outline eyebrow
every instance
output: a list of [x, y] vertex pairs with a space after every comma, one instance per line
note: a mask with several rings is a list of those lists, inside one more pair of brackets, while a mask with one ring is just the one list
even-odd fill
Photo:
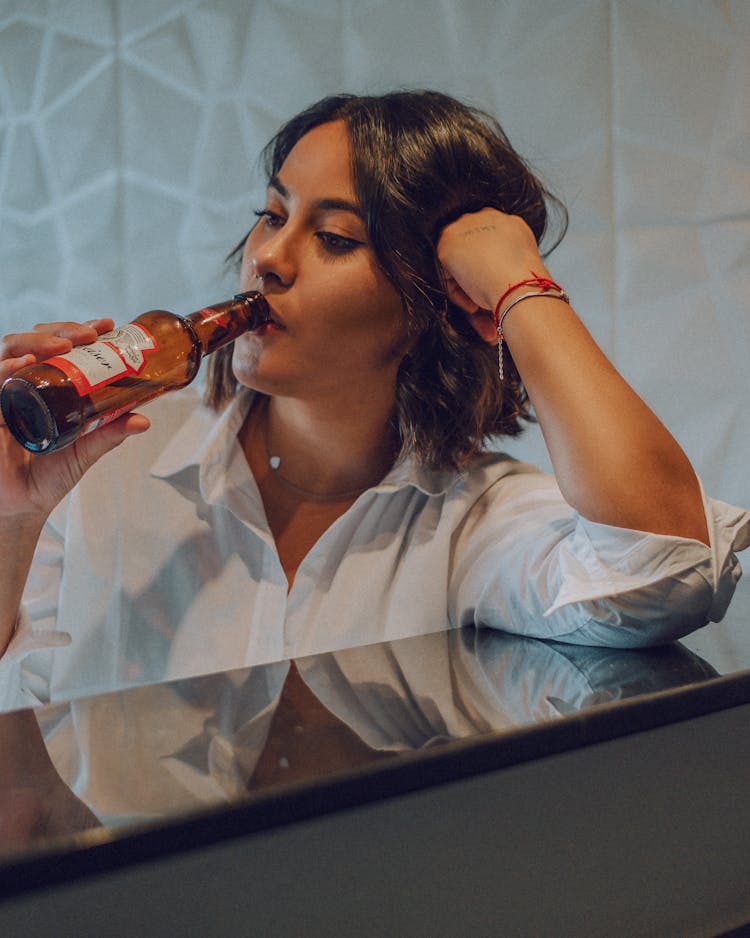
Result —
[[[364, 216], [361, 210], [356, 204], [345, 199], [335, 198], [324, 198], [315, 201], [314, 205], [315, 209], [323, 211], [342, 211], [351, 213], [364, 222]], [[289, 191], [276, 174], [268, 180], [268, 187], [277, 191], [283, 198], [289, 198]]]

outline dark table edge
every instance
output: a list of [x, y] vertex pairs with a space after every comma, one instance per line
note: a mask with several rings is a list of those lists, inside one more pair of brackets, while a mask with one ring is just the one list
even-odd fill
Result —
[[327, 776], [301, 784], [275, 787], [271, 792], [251, 795], [245, 802], [205, 810], [157, 825], [101, 836], [97, 831], [79, 835], [34, 856], [7, 857], [0, 862], [0, 901], [134, 865], [182, 853], [400, 795], [589, 746], [750, 703], [750, 670], [698, 683], [606, 704], [548, 722], [449, 742], [414, 752], [407, 752], [352, 773]]

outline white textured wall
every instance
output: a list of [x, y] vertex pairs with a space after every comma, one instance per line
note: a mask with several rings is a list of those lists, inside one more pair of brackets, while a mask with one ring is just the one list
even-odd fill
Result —
[[[750, 333], [750, 4], [743, 0], [506, 0], [213, 0], [204, 3], [149, 0], [0, 0], [0, 332], [17, 330], [45, 318], [85, 318], [104, 311], [122, 321], [154, 305], [187, 311], [226, 294], [233, 284], [222, 278], [222, 258], [247, 228], [261, 195], [254, 169], [257, 151], [281, 121], [304, 105], [333, 90], [384, 91], [396, 86], [433, 86], [495, 111], [517, 145], [569, 203], [572, 229], [551, 264], [602, 345], [679, 437], [715, 495], [750, 505], [747, 378]], [[531, 434], [521, 450], [544, 462], [538, 438]]]

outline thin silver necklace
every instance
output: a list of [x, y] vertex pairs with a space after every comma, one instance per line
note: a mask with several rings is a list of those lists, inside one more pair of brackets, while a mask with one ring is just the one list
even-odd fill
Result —
[[281, 456], [271, 453], [268, 441], [268, 404], [267, 401], [260, 416], [260, 433], [266, 459], [272, 475], [280, 482], [294, 492], [310, 499], [322, 501], [349, 498], [359, 495], [367, 489], [369, 485], [361, 486], [353, 489], [328, 493], [318, 493], [305, 489], [289, 480], [280, 470], [281, 462]]

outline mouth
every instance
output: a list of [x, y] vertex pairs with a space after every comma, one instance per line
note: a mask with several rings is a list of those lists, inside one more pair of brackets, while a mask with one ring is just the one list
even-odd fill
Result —
[[253, 330], [255, 334], [262, 335], [269, 332], [280, 331], [285, 331], [286, 328], [284, 323], [270, 303], [268, 304], [269, 312], [269, 318], [256, 329]]

